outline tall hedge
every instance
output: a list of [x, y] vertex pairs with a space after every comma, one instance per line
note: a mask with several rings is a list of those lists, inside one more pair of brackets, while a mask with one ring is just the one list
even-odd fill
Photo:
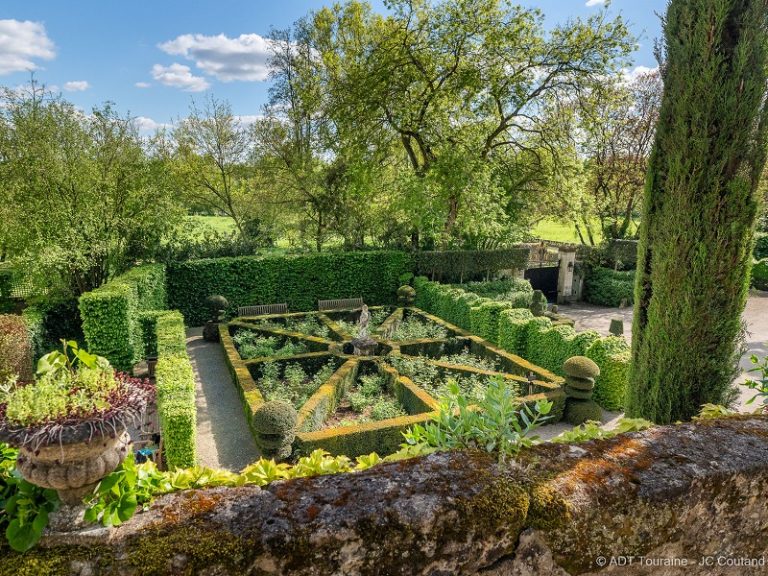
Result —
[[115, 367], [122, 370], [129, 370], [142, 356], [145, 348], [140, 317], [142, 311], [166, 309], [166, 278], [164, 266], [157, 264], [137, 267], [94, 291], [83, 294], [80, 298], [79, 305], [83, 326], [83, 331], [88, 348], [92, 352], [108, 358]]
[[746, 300], [753, 231], [758, 205], [758, 186], [765, 162], [767, 145], [768, 113], [765, 96], [768, 41], [768, 11], [763, 0], [671, 0], [664, 24], [666, 55], [663, 71], [664, 93], [649, 167], [640, 234], [630, 393], [627, 414], [663, 423], [691, 419], [704, 403], [722, 403], [736, 373], [742, 314]]
[[509, 249], [477, 251], [427, 251], [414, 254], [414, 274], [447, 283], [491, 278], [494, 274], [503, 270], [520, 270], [525, 268], [528, 260], [530, 249], [522, 246]]
[[186, 351], [184, 317], [177, 311], [163, 311], [153, 316], [155, 329], [155, 343], [158, 360], [156, 369], [157, 405], [163, 442], [164, 458], [170, 468], [195, 466], [196, 461], [196, 409], [194, 372]]
[[219, 293], [227, 298], [232, 308], [249, 305], [286, 302], [292, 312], [317, 309], [317, 300], [363, 296], [367, 304], [376, 305], [396, 302], [396, 290], [401, 284], [400, 277], [411, 272], [413, 266], [410, 253], [384, 251], [317, 254], [288, 257], [244, 257], [197, 260], [170, 265], [168, 271], [168, 291], [170, 307], [181, 311], [189, 325], [200, 325], [206, 321], [208, 312], [204, 304], [206, 297]]
[[759, 232], [755, 234], [755, 240], [753, 252], [753, 255], [756, 260], [760, 260], [768, 258], [768, 233], [764, 232]]

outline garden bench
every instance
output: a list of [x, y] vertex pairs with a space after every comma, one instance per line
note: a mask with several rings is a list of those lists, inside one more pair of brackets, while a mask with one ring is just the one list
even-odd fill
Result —
[[258, 305], [251, 306], [239, 307], [237, 313], [239, 317], [248, 316], [255, 316], [275, 314], [283, 314], [288, 312], [287, 303], [280, 303], [276, 304]]
[[364, 305], [362, 296], [357, 298], [322, 300], [318, 300], [318, 309], [321, 311], [335, 310], [354, 309], [360, 308]]

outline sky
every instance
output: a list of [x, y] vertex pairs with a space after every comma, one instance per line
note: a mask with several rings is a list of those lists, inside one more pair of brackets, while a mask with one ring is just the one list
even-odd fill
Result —
[[[142, 128], [148, 131], [186, 115], [193, 97], [201, 100], [208, 91], [231, 103], [234, 113], [245, 118], [257, 116], [267, 99], [268, 86], [265, 36], [272, 27], [285, 28], [312, 10], [330, 4], [334, 0], [140, 0], [126, 1], [104, 0], [3, 0], [0, 4], [0, 85], [14, 87], [29, 81], [31, 71], [37, 79], [85, 110], [106, 101], [114, 102], [119, 110], [137, 117]], [[660, 14], [666, 9], [667, 0], [612, 0], [608, 8], [611, 13], [622, 13], [640, 42], [632, 67], [654, 68], [653, 43], [661, 34]], [[604, 8], [605, 0], [516, 0], [519, 4], [539, 8], [544, 12], [547, 26], [566, 22], [569, 18], [584, 17]], [[369, 0], [376, 11], [385, 11], [383, 0]]]

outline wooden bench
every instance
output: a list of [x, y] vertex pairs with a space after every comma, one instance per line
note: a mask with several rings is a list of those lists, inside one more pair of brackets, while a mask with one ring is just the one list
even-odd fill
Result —
[[357, 309], [362, 307], [364, 303], [362, 297], [357, 298], [322, 300], [318, 300], [318, 309], [321, 311]]
[[239, 317], [250, 316], [256, 316], [276, 314], [283, 314], [288, 312], [287, 303], [280, 303], [276, 304], [258, 305], [240, 307], [236, 310]]

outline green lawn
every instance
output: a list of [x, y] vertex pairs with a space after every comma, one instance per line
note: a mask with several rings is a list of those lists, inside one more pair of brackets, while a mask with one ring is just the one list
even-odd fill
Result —
[[232, 233], [235, 229], [234, 221], [230, 217], [224, 216], [188, 216], [189, 220], [196, 224], [197, 227], [204, 228], [209, 228], [221, 233]]
[[[531, 231], [532, 235], [537, 238], [560, 242], [580, 243], [580, 241], [573, 224], [569, 222], [563, 222], [551, 219], [540, 221]], [[596, 242], [601, 241], [601, 235], [599, 231], [599, 227], [596, 227]]]

